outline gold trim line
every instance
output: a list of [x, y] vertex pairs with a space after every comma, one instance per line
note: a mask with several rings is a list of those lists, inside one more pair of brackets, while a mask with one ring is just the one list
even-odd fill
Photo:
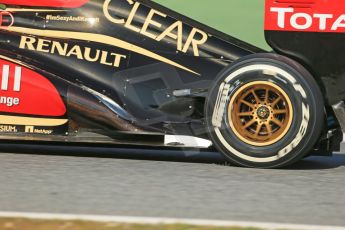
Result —
[[32, 69], [32, 68], [24, 63], [20, 62], [22, 61], [17, 60], [1, 55], [0, 54], [0, 59], [1, 59], [17, 64], [23, 66], [27, 68]]
[[22, 117], [16, 116], [12, 116], [0, 115], [0, 122], [1, 124], [12, 125], [22, 125], [41, 126], [49, 127], [60, 126], [65, 124], [69, 121], [66, 119], [58, 119], [42, 118]]

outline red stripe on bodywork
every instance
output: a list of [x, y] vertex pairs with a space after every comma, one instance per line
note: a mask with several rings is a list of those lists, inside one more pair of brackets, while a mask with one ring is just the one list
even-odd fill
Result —
[[71, 8], [76, 8], [80, 7], [88, 2], [90, 0], [0, 0], [1, 5], [2, 4], [13, 5], [27, 6], [44, 7], [52, 7]]
[[265, 15], [265, 30], [282, 31], [316, 32], [345, 33], [345, 0], [266, 0]]
[[53, 117], [63, 116], [66, 112], [66, 107], [59, 93], [53, 84], [48, 79], [36, 72], [23, 66], [18, 65], [5, 60], [0, 59], [0, 112], [28, 115], [55, 116]]

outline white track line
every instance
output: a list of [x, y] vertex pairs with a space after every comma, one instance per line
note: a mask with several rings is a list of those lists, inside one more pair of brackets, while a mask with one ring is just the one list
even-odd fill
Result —
[[337, 226], [306, 225], [273, 223], [257, 222], [235, 221], [210, 220], [194, 219], [161, 218], [149, 217], [138, 217], [120, 216], [90, 215], [68, 214], [57, 214], [41, 213], [19, 212], [0, 212], [0, 218], [22, 218], [26, 219], [47, 220], [55, 220], [70, 221], [74, 220], [79, 221], [106, 222], [126, 223], [133, 224], [183, 224], [198, 226], [230, 227], [247, 227], [258, 228], [268, 230], [286, 229], [287, 230], [345, 230], [345, 227]]

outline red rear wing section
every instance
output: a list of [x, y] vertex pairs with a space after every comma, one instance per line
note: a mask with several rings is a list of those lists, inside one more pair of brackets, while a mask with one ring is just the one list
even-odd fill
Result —
[[50, 7], [69, 8], [76, 8], [80, 7], [88, 2], [90, 0], [0, 0], [0, 4], [13, 5], [25, 6], [42, 7]]
[[265, 30], [282, 31], [316, 32], [345, 33], [345, 0], [266, 0], [265, 15]]

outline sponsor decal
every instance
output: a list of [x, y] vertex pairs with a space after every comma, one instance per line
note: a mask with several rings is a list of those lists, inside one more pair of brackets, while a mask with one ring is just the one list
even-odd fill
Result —
[[5, 133], [17, 133], [18, 131], [17, 127], [16, 126], [8, 125], [0, 125], [0, 132]]
[[6, 106], [10, 107], [19, 105], [19, 101], [20, 102], [19, 98], [14, 97], [10, 97], [0, 96], [0, 104], [6, 105]]
[[25, 126], [25, 132], [28, 133], [40, 134], [49, 135], [53, 133], [53, 130], [50, 130], [41, 128], [37, 128], [34, 126]]
[[345, 2], [342, 0], [333, 0], [332, 2], [324, 1], [298, 1], [300, 2], [290, 0], [280, 1], [270, 0], [266, 0], [265, 30], [289, 31], [320, 32], [345, 33]]
[[[20, 91], [21, 83], [21, 75], [22, 71], [21, 67], [17, 66], [15, 68], [14, 78], [10, 78], [10, 65], [3, 65], [2, 69], [1, 88], [1, 93], [5, 91], [9, 91], [10, 79], [14, 81], [11, 85], [14, 87], [10, 90], [13, 90], [13, 92], [18, 92]], [[0, 104], [3, 105], [8, 106], [6, 107], [18, 106], [21, 100], [17, 97], [8, 96], [4, 96], [0, 95]]]
[[19, 47], [20, 49], [24, 49], [46, 53], [57, 54], [61, 56], [70, 57], [74, 57], [80, 60], [84, 60], [90, 62], [97, 62], [103, 65], [111, 66], [116, 67], [120, 67], [121, 63], [125, 61], [128, 56], [124, 55], [97, 49], [93, 49], [88, 47], [84, 47], [77, 45], [71, 45], [67, 43], [48, 40], [25, 36], [21, 36], [21, 39]]
[[[10, 65], [3, 65], [2, 79], [1, 84], [1, 90], [3, 91], [7, 91], [9, 87], [9, 81]], [[20, 92], [21, 85], [22, 69], [20, 66], [15, 66], [14, 81], [13, 87], [13, 91], [18, 92]]]
[[115, 24], [120, 24], [128, 29], [138, 33], [155, 40], [160, 41], [166, 38], [173, 39], [176, 44], [177, 50], [186, 53], [191, 49], [194, 56], [200, 56], [199, 51], [199, 46], [205, 44], [208, 39], [208, 35], [203, 31], [194, 27], [189, 34], [186, 41], [184, 43], [183, 35], [184, 25], [182, 21], [177, 21], [168, 26], [164, 31], [159, 34], [153, 32], [162, 28], [162, 21], [168, 17], [168, 15], [154, 9], [150, 9], [145, 17], [144, 24], [139, 27], [133, 24], [134, 19], [137, 15], [138, 10], [142, 7], [142, 4], [138, 2], [134, 2], [133, 0], [124, 0], [132, 7], [127, 17], [121, 18], [116, 17], [111, 15], [110, 6], [112, 0], [105, 0], [103, 7], [103, 11], [106, 18], [111, 22]]
[[11, 27], [14, 23], [14, 17], [12, 13], [5, 11], [0, 11], [0, 28], [7, 27]]
[[[67, 120], [64, 124], [63, 122], [55, 123], [56, 126], [49, 126], [54, 123], [45, 123], [44, 120], [40, 120], [43, 121], [41, 124], [30, 125], [32, 124], [23, 124], [22, 122], [18, 124], [13, 125], [11, 124], [0, 124], [0, 133], [11, 133], [15, 134], [19, 133], [34, 134], [48, 135], [59, 134], [66, 134], [67, 128], [66, 123], [67, 125]], [[14, 120], [18, 117], [13, 116]], [[23, 120], [26, 117], [22, 117]]]
[[19, 133], [34, 134], [48, 135], [61, 134], [66, 134], [68, 128], [67, 124], [68, 120], [64, 119], [58, 119], [36, 118], [22, 117], [12, 116], [8, 116], [0, 115], [1, 121], [4, 124], [0, 124], [0, 133], [11, 133], [15, 134]]
[[49, 21], [57, 21], [74, 22], [86, 22], [92, 24], [98, 23], [100, 22], [100, 18], [91, 17], [79, 16], [70, 16], [54, 15], [48, 14], [50, 15], [46, 15], [46, 20]]
[[66, 31], [44, 30], [26, 28], [22, 27], [17, 27], [13, 26], [6, 29], [6, 30], [19, 33], [40, 36], [48, 37], [53, 38], [70, 39], [74, 39], [83, 41], [94, 42], [116, 47], [124, 49], [160, 61], [178, 68], [200, 76], [200, 74], [192, 70], [169, 59], [155, 53], [151, 51], [135, 45], [120, 39], [112, 37], [106, 35], [89, 33], [79, 32]]
[[[46, 116], [57, 116], [55, 117], [63, 116], [66, 112], [65, 106], [59, 94], [53, 84], [46, 78], [30, 69], [0, 58], [0, 72], [1, 76], [0, 87], [0, 112], [35, 115]], [[4, 124], [15, 124], [10, 121]], [[4, 122], [1, 118], [0, 121], [4, 123]]]
[[[54, 38], [65, 39], [68, 43], [68, 39], [72, 39], [89, 42], [94, 42], [119, 48], [142, 55], [167, 64], [194, 74], [200, 76], [200, 74], [187, 67], [144, 48], [138, 46], [121, 39], [105, 35], [83, 32], [68, 31], [44, 30], [12, 26], [5, 29], [9, 31], [24, 34], [21, 37], [20, 48], [34, 51], [55, 54], [67, 57], [73, 57], [90, 62], [96, 62], [101, 64], [118, 68], [123, 62], [126, 63], [127, 56], [122, 54], [76, 45], [71, 45], [67, 43], [32, 37], [29, 35], [39, 36], [47, 38]], [[131, 9], [127, 16], [119, 19], [111, 14], [111, 0], [104, 1], [103, 10], [106, 18], [110, 21], [117, 24], [121, 24], [127, 28], [157, 41], [161, 41], [165, 39], [176, 41], [176, 49], [184, 53], [190, 52], [195, 56], [200, 56], [199, 47], [207, 42], [208, 38], [208, 34], [196, 28], [187, 29], [192, 31], [185, 38], [183, 32], [186, 26], [182, 21], [176, 21], [167, 27], [164, 31], [157, 33], [163, 26], [164, 19], [169, 16], [151, 8], [145, 18], [144, 23], [141, 27], [136, 27], [133, 22], [140, 7], [144, 7], [138, 2], [130, 0], [125, 1], [130, 5]], [[90, 23], [98, 22], [100, 18], [73, 17], [51, 14], [46, 15], [46, 20], [60, 20], [68, 22], [75, 21], [87, 21]], [[12, 8], [13, 12], [18, 11], [36, 11], [36, 9]], [[38, 9], [38, 12], [43, 11], [47, 12], [52, 11], [65, 11], [60, 9], [54, 10]]]

